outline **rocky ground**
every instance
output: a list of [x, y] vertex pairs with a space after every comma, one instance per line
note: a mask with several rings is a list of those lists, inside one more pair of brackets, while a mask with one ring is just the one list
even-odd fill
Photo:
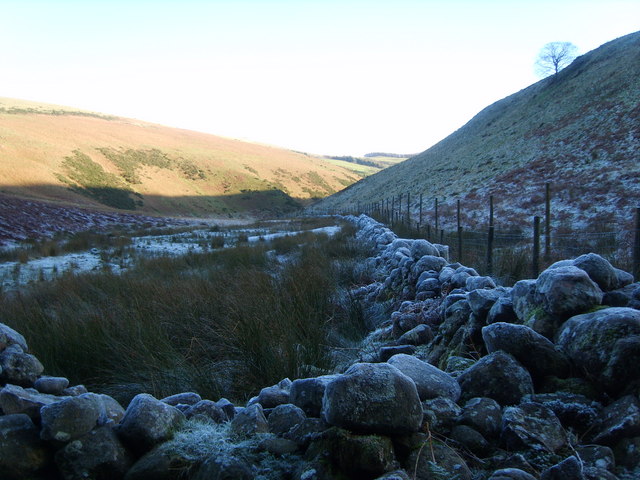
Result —
[[19, 333], [0, 324], [0, 409], [0, 470], [6, 479], [224, 479], [278, 478], [299, 480], [326, 479], [608, 480], [640, 478], [640, 284], [594, 253], [557, 263], [533, 280], [522, 280], [512, 288], [497, 287], [491, 278], [479, 276], [474, 270], [448, 261], [446, 248], [420, 240], [398, 239], [391, 231], [365, 216], [355, 218], [359, 241], [369, 244], [375, 253], [368, 261], [378, 280], [351, 293], [361, 301], [365, 312], [380, 311], [380, 305], [394, 305], [393, 312], [378, 322], [370, 315], [372, 332], [363, 343], [356, 362], [331, 375], [289, 380], [265, 388], [245, 405], [234, 405], [225, 399], [207, 400], [190, 391], [160, 400], [146, 394], [137, 395], [125, 409], [108, 396], [89, 393], [81, 386], [69, 386], [66, 379], [43, 376], [43, 368]]

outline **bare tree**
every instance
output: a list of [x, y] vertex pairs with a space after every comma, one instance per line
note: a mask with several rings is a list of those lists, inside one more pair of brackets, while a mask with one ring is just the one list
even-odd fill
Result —
[[545, 77], [553, 73], [555, 75], [562, 69], [571, 63], [577, 56], [578, 50], [576, 46], [569, 42], [552, 42], [547, 44], [543, 47], [538, 55], [535, 65], [536, 71], [541, 77]]

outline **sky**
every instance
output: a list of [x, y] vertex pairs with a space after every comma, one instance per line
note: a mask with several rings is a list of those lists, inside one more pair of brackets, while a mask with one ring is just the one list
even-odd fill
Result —
[[571, 41], [582, 54], [620, 36], [640, 30], [640, 0], [208, 0], [0, 0], [0, 96], [59, 104], [319, 154], [360, 156], [370, 152], [420, 153], [466, 123], [483, 108], [538, 81], [534, 68], [535, 58], [546, 42]]

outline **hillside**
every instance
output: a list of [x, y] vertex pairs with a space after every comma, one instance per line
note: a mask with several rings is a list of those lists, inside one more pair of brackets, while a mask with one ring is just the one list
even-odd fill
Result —
[[276, 214], [291, 210], [315, 198], [327, 196], [353, 183], [362, 176], [348, 169], [329, 163], [321, 158], [278, 148], [91, 112], [81, 111], [71, 108], [4, 98], [0, 98], [0, 194], [24, 199], [48, 201], [65, 205], [125, 210], [154, 215], [225, 216], [241, 214]]
[[[544, 215], [544, 183], [552, 182], [554, 223], [582, 227], [594, 222], [611, 222], [630, 218], [632, 209], [640, 204], [640, 161], [640, 32], [614, 40], [578, 58], [555, 77], [549, 77], [487, 107], [461, 128], [424, 152], [361, 181], [349, 188], [320, 202], [316, 207], [343, 209], [408, 193], [415, 199], [422, 193], [428, 206], [433, 206], [433, 198], [438, 198], [442, 207], [442, 224], [446, 229], [455, 225], [455, 203], [459, 198], [463, 207], [463, 224], [473, 226], [477, 220], [486, 221], [489, 194], [495, 196], [496, 223], [500, 226], [528, 226], [533, 215]], [[417, 219], [418, 204], [412, 204], [412, 212]]]

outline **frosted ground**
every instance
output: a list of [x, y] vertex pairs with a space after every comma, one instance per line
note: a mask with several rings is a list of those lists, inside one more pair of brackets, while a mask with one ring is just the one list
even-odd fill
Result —
[[[287, 231], [274, 231], [268, 228], [246, 228], [221, 232], [213, 232], [209, 230], [196, 230], [175, 234], [155, 235], [132, 237], [131, 244], [121, 251], [115, 248], [103, 249], [93, 248], [87, 251], [33, 259], [25, 262], [11, 261], [0, 263], [0, 292], [17, 291], [19, 287], [43, 281], [48, 281], [66, 274], [93, 271], [109, 271], [117, 274], [134, 266], [137, 259], [161, 256], [176, 256], [211, 251], [221, 247], [212, 247], [220, 242], [222, 237], [224, 241], [224, 248], [235, 246], [242, 240], [250, 244], [265, 241], [269, 241], [280, 237], [293, 236], [304, 232], [323, 233], [332, 236], [340, 230], [340, 226], [329, 226], [307, 230]], [[281, 221], [273, 226], [281, 227]]]

